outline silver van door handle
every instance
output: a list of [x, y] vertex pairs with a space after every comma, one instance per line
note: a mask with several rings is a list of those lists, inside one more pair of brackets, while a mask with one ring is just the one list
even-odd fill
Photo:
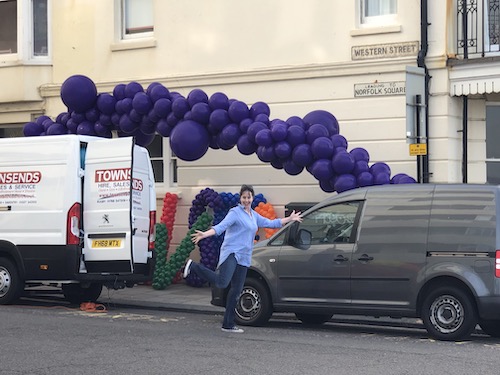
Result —
[[349, 260], [349, 259], [345, 257], [342, 255], [338, 255], [334, 260], [334, 262], [345, 262]]
[[372, 261], [374, 258], [367, 255], [368, 254], [364, 254], [359, 258], [357, 259], [360, 261], [365, 262]]

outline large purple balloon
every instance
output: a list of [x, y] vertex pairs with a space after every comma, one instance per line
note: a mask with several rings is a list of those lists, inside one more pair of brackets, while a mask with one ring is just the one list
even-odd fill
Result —
[[335, 182], [334, 186], [335, 190], [339, 193], [356, 188], [357, 186], [357, 179], [351, 174], [343, 174], [339, 176], [338, 176]]
[[373, 185], [373, 179], [374, 181], [373, 175], [369, 172], [361, 172], [357, 177], [357, 182], [360, 187], [369, 186]]
[[269, 106], [265, 103], [260, 101], [255, 103], [251, 106], [249, 113], [250, 117], [255, 120], [255, 117], [260, 114], [264, 114], [268, 116], [270, 115], [270, 110]]
[[188, 102], [191, 107], [198, 103], [204, 103], [208, 104], [208, 97], [206, 93], [203, 90], [199, 89], [194, 89], [188, 94], [187, 98]]
[[80, 123], [77, 128], [77, 134], [82, 135], [96, 135], [94, 130], [94, 126], [91, 122], [87, 121], [83, 121], [85, 122]]
[[364, 172], [369, 172], [369, 169], [368, 162], [364, 160], [357, 160], [359, 161], [355, 161], [354, 167], [352, 173], [357, 176]]
[[124, 93], [127, 98], [133, 99], [137, 93], [142, 92], [144, 91], [143, 87], [140, 83], [133, 81], [132, 81], [125, 86]]
[[262, 129], [257, 133], [255, 137], [255, 141], [259, 146], [270, 147], [274, 142], [271, 134], [271, 130], [267, 129]]
[[222, 109], [216, 109], [210, 114], [209, 119], [209, 129], [212, 134], [218, 134], [226, 125], [230, 123], [230, 119], [228, 114], [226, 110]]
[[232, 147], [237, 144], [238, 140], [241, 135], [241, 133], [237, 124], [232, 123], [225, 126], [220, 133], [220, 137], [224, 142]]
[[117, 101], [125, 98], [125, 89], [126, 85], [124, 84], [117, 84], [113, 90], [113, 96]]
[[264, 129], [268, 129], [268, 126], [265, 124], [261, 122], [254, 122], [249, 126], [247, 131], [246, 133], [251, 141], [254, 142], [255, 142], [255, 138], [258, 132]]
[[150, 91], [148, 86], [148, 93], [150, 97], [154, 104], [155, 103], [161, 99], [166, 99], [171, 100], [171, 96], [169, 90], [165, 87], [163, 85], [159, 84], [160, 85], [155, 85]]
[[342, 148], [346, 150], [348, 146], [348, 142], [347, 142], [346, 138], [339, 134], [337, 134], [330, 137], [330, 139], [331, 139], [335, 149], [340, 148]]
[[288, 124], [285, 122], [281, 120], [277, 121], [273, 121], [270, 127], [271, 129], [271, 133], [274, 140], [278, 142], [280, 141], [284, 141], [287, 137], [288, 133]]
[[55, 122], [47, 129], [46, 134], [49, 135], [61, 135], [66, 134], [68, 133], [68, 129], [63, 125], [59, 123]]
[[270, 162], [275, 159], [276, 159], [276, 154], [275, 156], [274, 148], [272, 147], [259, 146], [256, 153], [258, 157], [261, 161], [269, 163]]
[[300, 117], [296, 116], [293, 116], [289, 118], [285, 121], [291, 126], [293, 126], [295, 125], [300, 127], [305, 130], [307, 129], [307, 126], [304, 121]]
[[301, 166], [305, 167], [309, 165], [313, 162], [314, 158], [312, 153], [311, 148], [308, 144], [300, 144], [293, 149], [292, 154], [292, 161], [298, 165]]
[[286, 160], [283, 164], [283, 169], [290, 175], [296, 175], [300, 174], [303, 170], [303, 167], [298, 165], [297, 164], [290, 160]]
[[111, 116], [115, 111], [116, 99], [111, 95], [107, 93], [102, 93], [98, 95], [97, 100], [97, 107], [99, 111], [107, 115]]
[[132, 102], [132, 106], [138, 113], [143, 115], [148, 114], [148, 113], [152, 108], [153, 104], [151, 100], [148, 95], [144, 92], [137, 92], [133, 98]]
[[333, 177], [334, 173], [331, 163], [332, 162], [328, 159], [321, 159], [317, 160], [312, 164], [311, 171], [314, 177], [318, 180], [328, 180]]
[[191, 115], [193, 120], [205, 125], [209, 123], [209, 119], [212, 112], [208, 104], [204, 102], [198, 102], [193, 105], [191, 111]]
[[88, 77], [81, 75], [73, 75], [64, 81], [61, 87], [60, 95], [63, 102], [69, 109], [78, 112], [83, 113], [95, 106], [97, 99], [97, 89], [93, 81]]
[[328, 159], [332, 157], [334, 152], [333, 142], [327, 137], [320, 137], [315, 139], [311, 145], [311, 149], [313, 156], [317, 159]]
[[248, 135], [244, 134], [238, 139], [237, 145], [238, 151], [244, 155], [250, 155], [254, 153], [257, 149], [258, 146], [251, 140], [250, 139]]
[[226, 94], [219, 92], [215, 92], [217, 93], [212, 94], [209, 99], [208, 102], [209, 105], [212, 110], [220, 109], [227, 110], [229, 107], [229, 100]]
[[328, 137], [329, 135], [328, 129], [323, 125], [321, 124], [312, 124], [308, 129], [306, 133], [306, 137], [307, 143], [311, 145], [316, 138], [323, 137]]
[[326, 111], [322, 110], [317, 110], [309, 113], [303, 118], [304, 122], [310, 125], [317, 124], [321, 124], [327, 128], [330, 136], [339, 133], [339, 125], [337, 120], [334, 115]]
[[391, 170], [389, 166], [386, 163], [382, 162], [375, 162], [370, 168], [370, 174], [371, 172], [374, 176], [380, 173], [384, 173], [389, 175], [391, 174]]
[[362, 160], [367, 162], [368, 163], [370, 159], [369, 160], [369, 155], [365, 148], [355, 148], [350, 151], [350, 152], [353, 157], [356, 161]]
[[170, 134], [170, 145], [176, 156], [181, 159], [187, 161], [193, 161], [202, 157], [208, 149], [210, 140], [208, 132], [205, 127], [194, 121], [186, 120], [178, 123]]
[[166, 118], [171, 111], [172, 105], [171, 100], [166, 98], [158, 98], [160, 99], [156, 100], [153, 106], [153, 109], [156, 115], [160, 118]]
[[281, 159], [286, 159], [290, 157], [292, 153], [293, 150], [291, 146], [285, 141], [280, 141], [282, 142], [277, 142], [274, 146], [274, 150], [276, 155]]
[[182, 119], [186, 113], [190, 110], [190, 107], [188, 102], [186, 98], [182, 97], [177, 97], [172, 103], [172, 111], [174, 114], [178, 119]]
[[229, 116], [233, 122], [238, 123], [239, 123], [244, 119], [249, 117], [249, 111], [248, 107], [244, 102], [235, 100], [232, 104], [230, 104], [228, 111]]
[[345, 151], [340, 151], [342, 152], [337, 152], [333, 158], [332, 161], [333, 168], [337, 174], [341, 175], [342, 174], [347, 174], [352, 172], [354, 168], [355, 164], [353, 157], [347, 152]]
[[287, 130], [287, 134], [286, 141], [293, 147], [295, 147], [306, 142], [306, 131], [301, 127], [297, 125], [291, 125]]
[[44, 132], [44, 128], [42, 124], [39, 124], [35, 122], [29, 122], [24, 125], [23, 132], [25, 136], [40, 136], [40, 134]]

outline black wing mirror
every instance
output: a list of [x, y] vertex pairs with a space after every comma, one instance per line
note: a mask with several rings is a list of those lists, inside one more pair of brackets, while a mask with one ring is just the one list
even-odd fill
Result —
[[311, 246], [312, 238], [312, 233], [309, 231], [305, 229], [299, 229], [298, 233], [297, 234], [296, 243], [297, 247], [301, 249], [306, 250]]

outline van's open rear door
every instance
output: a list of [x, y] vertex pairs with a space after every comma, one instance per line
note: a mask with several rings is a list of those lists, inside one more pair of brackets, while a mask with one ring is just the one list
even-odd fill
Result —
[[132, 137], [124, 137], [124, 138], [93, 141], [88, 143], [85, 158], [85, 169], [83, 203], [84, 259], [87, 272], [91, 273], [112, 274], [125, 274], [134, 272], [133, 228], [132, 217], [132, 203], [131, 196], [133, 185], [132, 171], [134, 159], [134, 142]]

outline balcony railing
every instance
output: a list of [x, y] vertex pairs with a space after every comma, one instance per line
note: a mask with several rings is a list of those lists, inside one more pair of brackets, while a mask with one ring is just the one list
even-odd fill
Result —
[[465, 59], [483, 57], [494, 55], [500, 55], [500, 0], [457, 0], [457, 53]]

